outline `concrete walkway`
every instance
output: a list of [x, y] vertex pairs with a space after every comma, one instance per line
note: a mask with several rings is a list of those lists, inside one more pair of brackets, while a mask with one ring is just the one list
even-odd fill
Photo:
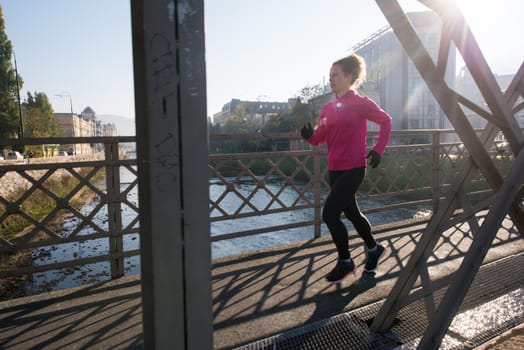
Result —
[[[309, 242], [281, 247], [254, 254], [226, 258], [215, 262], [213, 272], [213, 314], [215, 322], [214, 342], [217, 349], [232, 348], [288, 330], [310, 324], [374, 303], [387, 297], [416, 243], [424, 226], [415, 224], [403, 227], [385, 226], [377, 228], [376, 239], [388, 246], [389, 250], [375, 275], [362, 274], [365, 256], [362, 242], [353, 234], [350, 241], [352, 255], [360, 269], [356, 276], [351, 276], [339, 284], [326, 283], [324, 277], [334, 265], [337, 257], [333, 243], [329, 237]], [[456, 270], [471, 240], [465, 227], [449, 229], [439, 244], [429, 271], [433, 279], [446, 275]], [[484, 263], [492, 262], [502, 258], [524, 252], [524, 241], [514, 229], [510, 221], [505, 221]], [[493, 297], [524, 285], [524, 272], [521, 268], [512, 285], [498, 284], [500, 291], [493, 291]]]
[[[246, 254], [219, 259], [213, 262], [212, 284], [215, 349], [228, 349], [245, 346], [265, 338], [302, 328], [367, 305], [375, 305], [387, 296], [417, 242], [424, 225], [415, 223], [406, 223], [402, 226], [386, 226], [377, 228], [375, 235], [379, 241], [388, 246], [388, 251], [376, 275], [362, 274], [364, 253], [361, 241], [352, 234], [350, 242], [353, 257], [360, 267], [360, 272], [339, 284], [328, 284], [323, 278], [336, 261], [336, 252], [329, 237]], [[142, 326], [140, 282], [139, 275], [88, 286], [43, 294], [0, 303], [0, 349], [55, 349], [62, 348], [119, 349], [142, 348]], [[524, 285], [524, 272], [522, 268], [510, 272], [510, 278], [499, 269], [508, 269], [505, 257], [524, 257], [524, 241], [509, 221], [505, 220], [484, 263], [489, 267], [493, 290], [489, 291], [490, 297], [496, 298]], [[455, 271], [471, 241], [465, 226], [448, 230], [433, 256], [430, 271], [433, 278]], [[503, 283], [497, 283], [497, 278], [504, 278]], [[464, 307], [474, 306], [474, 301]]]

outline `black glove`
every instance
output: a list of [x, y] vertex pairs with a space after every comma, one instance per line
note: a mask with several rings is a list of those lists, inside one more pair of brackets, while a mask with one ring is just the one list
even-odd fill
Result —
[[373, 168], [377, 168], [380, 162], [381, 156], [380, 154], [373, 150], [372, 150], [367, 154], [366, 158], [371, 158], [369, 161], [369, 165]]
[[314, 131], [312, 126], [310, 122], [309, 121], [306, 125], [305, 124], [301, 130], [301, 136], [306, 140], [308, 140], [313, 135]]

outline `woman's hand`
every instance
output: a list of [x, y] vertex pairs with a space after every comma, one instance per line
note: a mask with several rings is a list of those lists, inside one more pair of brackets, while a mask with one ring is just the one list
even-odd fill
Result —
[[371, 158], [368, 163], [373, 168], [377, 168], [380, 162], [381, 156], [380, 154], [373, 150], [372, 150], [367, 154], [366, 158], [368, 159]]
[[306, 140], [308, 140], [313, 135], [314, 131], [312, 126], [310, 122], [309, 121], [306, 125], [305, 124], [301, 130], [301, 136]]

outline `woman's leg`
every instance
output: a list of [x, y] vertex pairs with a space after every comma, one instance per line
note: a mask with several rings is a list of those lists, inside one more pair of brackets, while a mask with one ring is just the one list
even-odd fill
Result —
[[376, 246], [376, 242], [371, 233], [371, 226], [368, 220], [360, 210], [355, 195], [358, 188], [362, 182], [365, 176], [365, 168], [352, 169], [347, 177], [343, 177], [344, 181], [352, 183], [347, 185], [352, 192], [348, 195], [347, 204], [343, 211], [347, 219], [351, 221], [357, 232], [364, 241], [368, 249], [371, 249]]
[[342, 222], [340, 217], [342, 212], [347, 208], [352, 206], [354, 202], [356, 206], [355, 194], [362, 180], [365, 173], [365, 168], [359, 168], [346, 171], [330, 171], [329, 175], [331, 190], [326, 199], [322, 214], [322, 219], [327, 225], [337, 249], [338, 253], [340, 259], [349, 259], [350, 255], [348, 245], [348, 234], [346, 226]]
[[356, 199], [349, 206], [344, 209], [344, 213], [346, 216], [352, 223], [360, 237], [363, 239], [368, 249], [372, 249], [377, 244], [371, 233], [371, 226], [367, 218], [362, 213], [359, 209]]
[[[358, 206], [355, 195], [356, 191], [352, 193], [351, 200], [343, 210], [345, 215], [353, 224], [358, 234], [364, 241], [368, 249], [366, 253], [367, 256], [365, 266], [365, 271], [372, 272], [376, 269], [379, 261], [383, 256], [386, 250], [384, 246], [378, 245], [371, 233], [371, 226], [367, 218], [363, 215]], [[365, 169], [357, 172], [355, 168], [355, 172], [350, 173], [351, 177], [343, 177], [344, 181], [352, 181], [354, 185], [351, 188], [357, 187], [358, 188], [365, 175]]]

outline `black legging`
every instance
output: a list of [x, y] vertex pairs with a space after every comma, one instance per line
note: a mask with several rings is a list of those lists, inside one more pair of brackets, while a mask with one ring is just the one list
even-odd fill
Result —
[[337, 248], [338, 254], [340, 259], [350, 259], [347, 228], [340, 219], [341, 213], [344, 212], [345, 216], [351, 221], [357, 232], [364, 241], [367, 247], [371, 249], [377, 244], [371, 234], [371, 227], [369, 221], [361, 212], [358, 206], [355, 195], [358, 188], [364, 179], [366, 168], [362, 167], [343, 171], [329, 171], [329, 178], [331, 190], [326, 199], [321, 217], [328, 227], [330, 231], [332, 238]]

